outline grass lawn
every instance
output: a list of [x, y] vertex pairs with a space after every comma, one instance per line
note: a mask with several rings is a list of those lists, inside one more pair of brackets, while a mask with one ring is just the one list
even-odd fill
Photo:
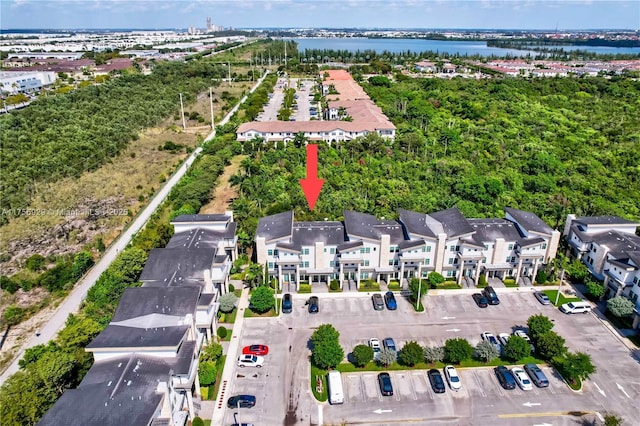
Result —
[[380, 286], [378, 283], [369, 281], [361, 281], [360, 286], [358, 290], [359, 292], [380, 291]]
[[209, 386], [209, 391], [208, 395], [210, 399], [216, 399], [217, 395], [225, 363], [226, 355], [222, 355], [216, 362], [217, 372], [216, 376], [216, 380], [213, 387]]
[[311, 285], [309, 284], [300, 284], [299, 287], [298, 293], [311, 293]]
[[[244, 318], [261, 317], [272, 317], [277, 316], [276, 310], [275, 308], [271, 308], [270, 310], [262, 314], [261, 314], [254, 312], [250, 309], [245, 309], [244, 314]], [[276, 299], [277, 309], [278, 307], [278, 312], [280, 312], [281, 300], [282, 299]]]
[[547, 295], [549, 298], [552, 304], [556, 306], [560, 306], [563, 304], [568, 303], [574, 301], [580, 301], [581, 299], [577, 297], [566, 297], [561, 292], [558, 300], [558, 304], [553, 303], [555, 302], [558, 291], [559, 290], [544, 290], [543, 293]]
[[231, 340], [232, 330], [231, 328], [223, 327], [224, 328], [227, 330], [227, 334], [226, 334], [225, 338], [221, 339], [221, 341], [229, 341]]
[[433, 289], [460, 289], [461, 287], [454, 281], [445, 281], [445, 282], [438, 284], [434, 287], [430, 287]]
[[223, 323], [234, 324], [238, 309], [236, 307], [232, 312], [228, 313], [222, 313], [218, 322]]
[[[311, 364], [310, 375], [311, 373], [310, 381], [313, 395], [317, 401], [323, 402], [327, 401], [328, 397], [327, 392], [327, 371], [319, 368], [313, 365], [313, 363]], [[316, 385], [319, 376], [322, 384], [321, 392], [317, 392]]]
[[388, 289], [393, 291], [394, 290], [401, 290], [401, 286], [399, 282], [394, 280], [395, 281], [390, 281], [388, 284]]
[[238, 273], [232, 274], [230, 275], [230, 279], [235, 280], [243, 280], [245, 275], [245, 273], [244, 272], [240, 272]]
[[242, 289], [236, 289], [232, 292], [239, 298], [240, 298], [242, 293]]

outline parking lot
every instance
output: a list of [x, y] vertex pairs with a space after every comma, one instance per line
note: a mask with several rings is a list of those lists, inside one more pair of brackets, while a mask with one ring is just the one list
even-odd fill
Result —
[[[264, 107], [263, 112], [258, 115], [257, 121], [276, 121], [280, 109], [284, 100], [284, 92], [288, 86], [296, 90], [296, 99], [297, 108], [293, 109], [293, 113], [291, 117], [296, 121], [307, 121], [311, 120], [310, 109], [312, 105], [317, 107], [319, 112], [319, 103], [313, 103], [313, 80], [300, 80], [300, 88], [297, 87], [298, 83], [298, 79], [290, 78], [291, 79], [279, 78], [274, 89], [272, 96], [269, 100], [268, 104]], [[318, 111], [317, 119], [320, 119], [320, 114]]]
[[[640, 424], [640, 413], [629, 409], [640, 396], [640, 378], [632, 381], [629, 372], [640, 372], [640, 366], [625, 347], [592, 315], [564, 315], [553, 307], [540, 305], [529, 290], [500, 293], [501, 305], [480, 309], [468, 293], [426, 297], [426, 313], [416, 313], [405, 298], [397, 297], [398, 311], [374, 311], [370, 294], [320, 294], [319, 314], [309, 314], [305, 305], [308, 295], [294, 295], [293, 312], [276, 318], [246, 320], [240, 346], [256, 343], [269, 344], [270, 352], [262, 369], [245, 367], [236, 378], [228, 395], [246, 392], [257, 396], [257, 407], [241, 410], [242, 421], [257, 424], [314, 424], [319, 420], [318, 405], [321, 405], [323, 421], [329, 424], [339, 424], [345, 421], [362, 424], [400, 424], [407, 421], [416, 424], [478, 424], [523, 425], [542, 424], [567, 425], [594, 418], [594, 412], [612, 411], [624, 415]], [[479, 343], [481, 332], [488, 331], [496, 335], [526, 326], [527, 317], [537, 313], [544, 313], [554, 321], [556, 331], [566, 339], [570, 350], [590, 353], [599, 371], [585, 384], [582, 393], [575, 393], [566, 386], [550, 367], [541, 366], [550, 382], [550, 387], [523, 391], [519, 389], [505, 390], [500, 387], [492, 368], [459, 369], [463, 388], [456, 393], [449, 389], [443, 394], [434, 394], [424, 370], [390, 371], [394, 396], [383, 397], [380, 392], [376, 372], [343, 373], [345, 404], [336, 406], [316, 403], [310, 391], [308, 341], [315, 327], [330, 322], [340, 333], [340, 341], [346, 355], [358, 344], [366, 344], [369, 338], [392, 337], [399, 349], [407, 342], [413, 340], [422, 345], [443, 345], [448, 338], [465, 337], [473, 345]], [[237, 420], [233, 415], [238, 410], [228, 410], [225, 418], [230, 424]]]

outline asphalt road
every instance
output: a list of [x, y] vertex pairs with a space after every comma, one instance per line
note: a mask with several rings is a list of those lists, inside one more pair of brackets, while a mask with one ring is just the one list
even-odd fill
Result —
[[[166, 198], [174, 186], [182, 178], [196, 158], [201, 152], [203, 148], [197, 148], [187, 157], [183, 163], [166, 182], [164, 186], [156, 193], [149, 203], [115, 241], [111, 244], [102, 257], [88, 272], [74, 288], [64, 301], [59, 306], [55, 313], [40, 330], [39, 336], [34, 335], [23, 344], [22, 348], [13, 361], [0, 376], [0, 384], [19, 369], [18, 362], [22, 357], [26, 349], [41, 344], [45, 344], [50, 340], [54, 339], [58, 332], [63, 328], [69, 314], [77, 312], [88, 291], [99, 277], [116, 258], [119, 252], [127, 246], [133, 237], [145, 224], [158, 207]], [[236, 105], [218, 124], [223, 125], [227, 122], [245, 100], [246, 95]], [[257, 82], [250, 91], [251, 94], [262, 82], [268, 73], [267, 71]], [[211, 140], [215, 135], [215, 129], [205, 140]]]
[[[251, 393], [259, 399], [256, 407], [239, 411], [243, 422], [292, 425], [297, 424], [318, 424], [321, 420], [327, 424], [349, 424], [510, 425], [575, 425], [594, 420], [598, 413], [611, 412], [625, 417], [626, 424], [640, 424], [640, 413], [634, 406], [640, 398], [640, 364], [619, 340], [594, 314], [574, 316], [563, 314], [551, 306], [541, 306], [529, 291], [519, 292], [505, 289], [500, 305], [479, 309], [468, 294], [430, 295], [427, 299], [427, 313], [415, 313], [405, 300], [400, 299], [398, 311], [373, 311], [370, 297], [361, 293], [320, 295], [320, 314], [309, 315], [304, 306], [305, 295], [295, 296], [293, 313], [270, 319], [253, 319], [245, 322], [240, 345], [261, 343], [270, 345], [270, 354], [262, 371], [236, 378], [232, 384], [231, 393]], [[340, 341], [347, 355], [356, 344], [365, 344], [369, 338], [393, 337], [398, 348], [413, 339], [422, 345], [442, 345], [447, 338], [460, 336], [477, 345], [484, 330], [496, 335], [525, 326], [528, 316], [542, 312], [554, 321], [556, 331], [565, 338], [570, 350], [589, 352], [598, 370], [578, 393], [571, 391], [549, 366], [541, 366], [551, 383], [548, 388], [504, 390], [499, 385], [491, 368], [459, 369], [463, 388], [456, 393], [449, 389], [443, 394], [434, 394], [424, 371], [391, 371], [394, 397], [383, 397], [380, 393], [374, 371], [342, 374], [346, 400], [344, 405], [318, 404], [311, 396], [307, 341], [316, 326], [331, 322], [340, 333]], [[237, 410], [227, 410], [225, 419], [230, 425], [236, 419]]]

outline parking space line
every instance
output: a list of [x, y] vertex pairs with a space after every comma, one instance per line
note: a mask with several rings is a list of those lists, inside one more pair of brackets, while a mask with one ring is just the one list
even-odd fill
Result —
[[413, 374], [409, 374], [411, 375], [408, 375], [410, 385], [413, 399], [416, 400], [417, 400], [417, 394], [413, 380]]
[[484, 397], [488, 396], [485, 393], [479, 378], [477, 375], [476, 371], [473, 371], [472, 374], [475, 380], [481, 395]]

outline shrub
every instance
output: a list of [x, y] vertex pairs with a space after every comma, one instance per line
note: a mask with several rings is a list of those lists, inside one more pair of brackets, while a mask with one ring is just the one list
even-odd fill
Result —
[[444, 349], [445, 351], [445, 361], [456, 364], [462, 361], [470, 359], [473, 355], [474, 349], [465, 338], [454, 338], [446, 340]]
[[10, 326], [15, 325], [19, 323], [23, 320], [25, 314], [24, 309], [16, 305], [8, 306], [3, 314], [3, 320], [6, 324]]
[[590, 355], [580, 352], [574, 354], [568, 353], [564, 356], [554, 358], [552, 362], [553, 365], [564, 378], [570, 383], [574, 383], [578, 380], [585, 380], [596, 371], [596, 367], [592, 364]]
[[504, 348], [504, 354], [506, 358], [512, 361], [517, 361], [523, 358], [530, 356], [531, 352], [531, 347], [529, 343], [523, 338], [519, 336], [512, 336], [508, 338], [508, 339]]
[[424, 356], [425, 360], [431, 363], [440, 362], [444, 360], [445, 356], [445, 352], [444, 347], [438, 346], [430, 347], [428, 346], [424, 348]]
[[[203, 348], [200, 354], [199, 358], [201, 362], [210, 362], [215, 363], [222, 355], [223, 350], [222, 345], [217, 343], [213, 342]], [[222, 334], [220, 329], [224, 330], [224, 334], [226, 335], [226, 329], [223, 327], [218, 327], [218, 335]]]
[[226, 327], [222, 326], [219, 326], [217, 330], [217, 334], [220, 339], [225, 339], [227, 335], [228, 331]]
[[231, 293], [235, 291], [235, 286], [234, 288], [233, 284], [229, 284], [228, 287], [229, 288], [229, 292], [231, 292]]
[[390, 350], [392, 349], [382, 348], [380, 352], [378, 359], [379, 363], [384, 366], [388, 366], [393, 363], [397, 360], [397, 355], [396, 351]]
[[274, 295], [273, 290], [265, 286], [261, 286], [254, 289], [251, 296], [250, 301], [250, 306], [252, 310], [259, 313], [263, 313], [268, 311], [275, 306], [275, 299]]
[[340, 288], [339, 281], [337, 280], [331, 280], [330, 285], [330, 289], [335, 291], [339, 289]]
[[536, 350], [540, 357], [546, 360], [550, 360], [554, 358], [562, 355], [566, 352], [565, 339], [553, 331], [548, 331], [548, 332], [538, 335], [536, 342]]
[[500, 353], [497, 347], [493, 344], [488, 341], [483, 340], [476, 346], [475, 350], [475, 354], [477, 358], [487, 363], [499, 357]]
[[445, 280], [443, 276], [440, 273], [436, 272], [430, 272], [427, 279], [429, 284], [432, 288], [436, 288], [437, 285], [442, 284]]
[[374, 355], [373, 349], [367, 345], [360, 344], [355, 347], [352, 352], [353, 358], [353, 363], [358, 367], [363, 367], [369, 362], [373, 359]]
[[537, 339], [537, 336], [545, 333], [549, 331], [553, 328], [553, 324], [549, 318], [541, 314], [537, 314], [529, 317], [527, 321], [527, 325], [529, 330], [529, 334], [534, 341], [534, 344]]
[[400, 351], [398, 355], [398, 359], [403, 365], [412, 366], [424, 360], [424, 355], [422, 347], [418, 343], [414, 341], [408, 341], [403, 347]]
[[630, 300], [622, 296], [617, 296], [612, 298], [607, 301], [607, 308], [614, 316], [619, 317], [625, 317], [630, 316], [633, 312], [635, 308], [634, 303]]
[[45, 257], [39, 254], [34, 254], [28, 258], [27, 259], [25, 265], [28, 270], [33, 271], [38, 271], [43, 269], [45, 265], [46, 260]]
[[539, 284], [543, 284], [547, 282], [547, 273], [543, 270], [539, 270], [537, 273], [536, 278], [536, 282]]
[[209, 386], [215, 383], [217, 372], [216, 365], [211, 362], [202, 362], [199, 366], [199, 380], [201, 385], [205, 386]]
[[488, 282], [485, 274], [481, 274], [479, 278], [478, 286], [481, 287], [486, 287], [488, 284]]
[[205, 426], [204, 420], [197, 416], [195, 416], [191, 424], [191, 426]]
[[598, 282], [590, 280], [589, 279], [586, 283], [587, 290], [589, 294], [596, 298], [601, 298], [605, 293], [605, 289], [603, 285]]
[[224, 313], [232, 312], [236, 305], [238, 298], [234, 293], [230, 292], [221, 296], [219, 300], [219, 310]]
[[0, 289], [7, 291], [12, 294], [16, 292], [20, 287], [19, 283], [10, 277], [2, 275], [1, 277], [0, 275]]

